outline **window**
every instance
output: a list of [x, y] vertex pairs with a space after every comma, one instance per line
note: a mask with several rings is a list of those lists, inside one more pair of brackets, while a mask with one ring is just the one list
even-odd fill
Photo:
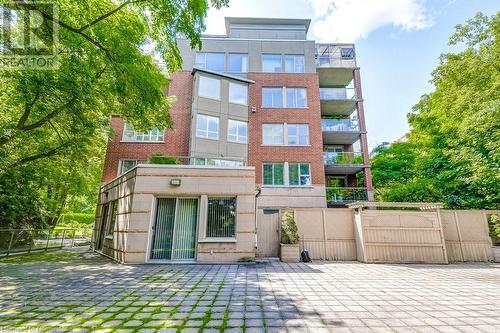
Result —
[[290, 145], [308, 145], [309, 143], [309, 132], [308, 125], [306, 124], [289, 124], [287, 125], [288, 133], [288, 140], [287, 144]]
[[195, 158], [194, 161], [194, 165], [201, 165], [216, 166], [231, 167], [235, 167], [244, 166], [244, 162], [242, 161], [229, 160], [219, 159], [196, 158]]
[[236, 209], [236, 198], [208, 198], [207, 225], [207, 230], [206, 237], [235, 237]]
[[229, 84], [229, 102], [238, 104], [247, 105], [248, 103], [248, 86], [245, 84], [239, 84], [231, 82]]
[[311, 185], [310, 165], [306, 163], [289, 163], [289, 186], [306, 186]]
[[262, 125], [263, 137], [263, 144], [266, 145], [283, 145], [284, 143], [284, 125], [282, 124], [264, 124]]
[[217, 139], [219, 138], [219, 118], [200, 114], [197, 115], [196, 130], [196, 136], [204, 138]]
[[279, 214], [279, 210], [277, 209], [263, 209], [263, 213], [264, 215], [268, 215]]
[[269, 88], [262, 88], [262, 103], [263, 107], [268, 108], [281, 108], [283, 105], [283, 89], [280, 87], [275, 88], [271, 88], [267, 87]]
[[163, 142], [163, 138], [164, 134], [163, 131], [155, 128], [151, 129], [149, 132], [145, 133], [136, 132], [130, 124], [125, 124], [123, 135], [123, 141], [132, 142], [136, 141], [145, 142]]
[[110, 203], [111, 207], [111, 217], [107, 226], [107, 233], [105, 233], [109, 236], [113, 236], [114, 229], [115, 227], [117, 214], [118, 206], [118, 200], [115, 200]]
[[287, 95], [286, 106], [288, 108], [303, 108], [307, 107], [307, 96], [306, 89], [304, 88], [286, 88], [286, 97]]
[[340, 50], [342, 60], [343, 59], [353, 59], [354, 57], [354, 48], [341, 48]]
[[218, 79], [213, 78], [204, 76], [199, 76], [198, 96], [210, 98], [220, 100], [221, 81]]
[[237, 73], [244, 73], [248, 72], [248, 58], [247, 54], [237, 53], [229, 53], [228, 58], [228, 72]]
[[242, 121], [238, 121], [229, 119], [228, 122], [228, 138], [227, 136], [228, 141], [230, 141], [242, 143], [247, 143], [247, 123]]
[[304, 55], [285, 55], [285, 72], [296, 73], [303, 73], [305, 70], [305, 65]]
[[119, 174], [121, 175], [125, 173], [133, 168], [137, 165], [143, 163], [147, 163], [147, 161], [143, 160], [121, 160], [120, 163]]
[[284, 185], [284, 164], [282, 163], [264, 163], [263, 166], [263, 184], [266, 185], [272, 185], [276, 186], [280, 185]]
[[225, 53], [214, 53], [200, 52], [196, 54], [195, 66], [196, 67], [219, 72], [224, 72], [225, 68]]
[[281, 55], [279, 54], [264, 54], [266, 55], [262, 55], [262, 71], [265, 72], [282, 72], [281, 65]]

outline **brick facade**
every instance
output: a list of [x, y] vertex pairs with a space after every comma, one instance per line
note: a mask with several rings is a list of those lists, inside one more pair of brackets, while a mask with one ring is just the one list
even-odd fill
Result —
[[172, 75], [168, 93], [170, 95], [177, 96], [177, 101], [171, 106], [170, 113], [173, 124], [171, 129], [165, 131], [164, 139], [164, 143], [125, 142], [121, 142], [124, 128], [124, 124], [121, 118], [117, 116], [113, 116], [111, 120], [111, 127], [115, 130], [115, 135], [110, 138], [108, 142], [103, 173], [102, 178], [102, 182], [110, 181], [118, 175], [119, 160], [124, 159], [128, 159], [147, 160], [150, 155], [154, 153], [161, 153], [168, 156], [187, 157], [189, 153], [189, 145], [191, 116], [192, 94], [192, 76], [190, 72], [177, 72]]
[[[262, 184], [262, 163], [267, 162], [306, 162], [311, 164], [312, 185], [324, 185], [325, 181], [323, 157], [321, 121], [319, 89], [319, 83], [317, 73], [303, 73], [297, 74], [275, 73], [249, 73], [248, 78], [256, 82], [249, 87], [249, 121], [248, 126], [249, 138], [249, 165], [256, 167], [256, 184]], [[262, 123], [309, 123], [309, 146], [302, 147], [284, 146], [262, 146]], [[262, 87], [305, 87], [307, 91], [307, 109], [276, 108], [262, 108]]]

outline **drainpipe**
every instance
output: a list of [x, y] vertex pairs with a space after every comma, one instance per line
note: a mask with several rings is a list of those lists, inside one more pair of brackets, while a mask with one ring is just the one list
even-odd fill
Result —
[[257, 214], [258, 204], [257, 206], [258, 201], [258, 197], [259, 197], [261, 193], [261, 189], [258, 185], [256, 188], [257, 193], [255, 195], [255, 200], [254, 215], [254, 219], [255, 235], [255, 239], [254, 246], [256, 250], [257, 248], [258, 243], [257, 232]]

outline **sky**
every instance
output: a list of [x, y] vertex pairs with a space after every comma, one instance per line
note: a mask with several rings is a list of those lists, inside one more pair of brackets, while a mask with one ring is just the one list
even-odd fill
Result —
[[406, 115], [419, 100], [420, 96], [433, 90], [430, 80], [432, 71], [438, 64], [439, 54], [458, 50], [447, 45], [456, 24], [464, 23], [479, 11], [490, 16], [500, 10], [500, 1], [495, 0], [252, 0], [230, 0], [229, 7], [218, 10], [210, 9], [206, 22], [208, 34], [225, 34], [224, 17], [229, 16], [291, 18], [311, 18], [311, 24], [307, 38], [322, 42], [356, 42], [357, 65], [361, 68], [361, 78], [368, 135], [370, 149], [385, 141], [391, 142], [400, 138], [409, 131]]

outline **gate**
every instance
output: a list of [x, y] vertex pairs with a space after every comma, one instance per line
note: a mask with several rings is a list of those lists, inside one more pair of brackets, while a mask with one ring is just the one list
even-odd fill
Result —
[[274, 214], [259, 214], [257, 217], [257, 257], [278, 257], [280, 245], [279, 236], [280, 221], [278, 212]]

